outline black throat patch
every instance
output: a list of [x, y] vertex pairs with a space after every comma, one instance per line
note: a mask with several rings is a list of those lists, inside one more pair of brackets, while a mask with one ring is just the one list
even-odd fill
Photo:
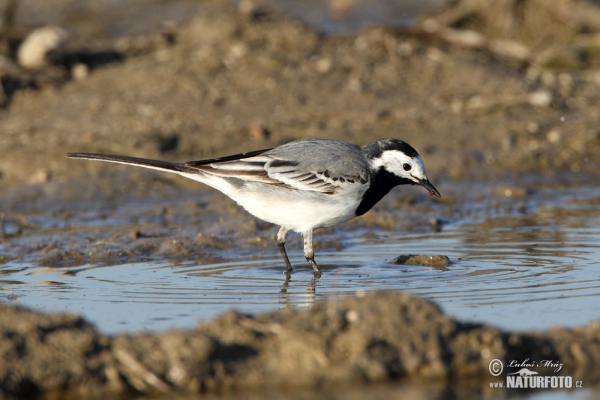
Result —
[[391, 189], [397, 186], [406, 184], [415, 185], [416, 183], [409, 179], [399, 177], [389, 172], [382, 167], [374, 174], [369, 188], [363, 195], [361, 202], [354, 213], [359, 217], [367, 212], [385, 196], [389, 193]]

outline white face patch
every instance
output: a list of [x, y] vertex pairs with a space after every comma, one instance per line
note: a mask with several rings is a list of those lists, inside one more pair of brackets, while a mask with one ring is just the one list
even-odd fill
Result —
[[373, 160], [373, 164], [375, 168], [382, 167], [393, 174], [413, 181], [418, 184], [420, 180], [427, 179], [423, 162], [420, 156], [410, 157], [400, 151], [394, 150], [387, 150], [382, 153], [381, 156]]

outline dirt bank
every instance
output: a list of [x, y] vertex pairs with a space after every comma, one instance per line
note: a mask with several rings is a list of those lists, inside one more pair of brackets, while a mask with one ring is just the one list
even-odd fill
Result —
[[[0, 366], [0, 383], [2, 392], [23, 395], [46, 393], [92, 396], [123, 393], [219, 392], [244, 389], [263, 390], [325, 387], [403, 379], [427, 379], [431, 384], [479, 380], [489, 387], [490, 376], [488, 366], [493, 358], [507, 363], [511, 360], [559, 360], [564, 366], [558, 374], [551, 368], [537, 370], [546, 375], [566, 375], [585, 382], [588, 389], [597, 383], [600, 363], [599, 330], [598, 323], [575, 329], [556, 329], [543, 333], [507, 333], [490, 326], [462, 323], [444, 315], [436, 305], [413, 296], [387, 292], [380, 292], [363, 297], [320, 303], [308, 311], [287, 311], [251, 316], [231, 312], [194, 330], [106, 337], [100, 334], [88, 323], [77, 316], [39, 313], [8, 306], [0, 306], [0, 346], [3, 362]], [[484, 391], [483, 384], [477, 390]]]

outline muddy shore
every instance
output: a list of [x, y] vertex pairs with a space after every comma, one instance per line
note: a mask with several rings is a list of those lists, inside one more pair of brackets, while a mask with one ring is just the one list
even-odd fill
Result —
[[[88, 322], [74, 315], [42, 314], [13, 307], [0, 306], [0, 347], [4, 361], [0, 367], [0, 383], [4, 392], [25, 395], [44, 393], [58, 395], [66, 391], [72, 395], [94, 397], [114, 393], [136, 393], [159, 394], [178, 392], [205, 392], [226, 393], [235, 390], [268, 391], [355, 385], [408, 378], [421, 382], [464, 384], [463, 389], [472, 396], [489, 390], [489, 362], [495, 358], [506, 362], [511, 359], [560, 360], [565, 366], [560, 373], [585, 382], [588, 390], [598, 383], [600, 359], [597, 337], [600, 333], [598, 324], [576, 329], [556, 329], [541, 333], [507, 333], [490, 326], [462, 323], [446, 316], [433, 304], [413, 296], [389, 292], [380, 292], [363, 297], [323, 302], [308, 311], [288, 311], [252, 316], [231, 312], [194, 330], [107, 337], [98, 333]], [[540, 372], [552, 374], [552, 367]], [[443, 389], [435, 397], [442, 397]]]
[[[530, 7], [478, 10], [468, 1], [456, 2], [456, 7], [435, 9], [410, 29], [367, 27], [356, 33], [329, 37], [279, 12], [248, 2], [237, 8], [223, 1], [207, 1], [201, 12], [186, 24], [167, 24], [162, 32], [117, 40], [83, 41], [70, 38], [50, 65], [35, 71], [18, 67], [15, 56], [21, 36], [4, 41], [0, 58], [0, 262], [20, 261], [52, 267], [151, 259], [221, 259], [232, 246], [245, 255], [273, 245], [274, 227], [256, 221], [219, 194], [182, 179], [100, 163], [66, 160], [66, 151], [102, 152], [183, 161], [272, 147], [294, 139], [315, 137], [343, 139], [361, 144], [383, 137], [398, 137], [412, 144], [423, 156], [431, 179], [445, 196], [436, 202], [417, 189], [401, 190], [360, 219], [334, 230], [319, 232], [318, 247], [342, 248], [338, 233], [358, 228], [435, 230], [440, 218], [459, 219], [474, 201], [486, 198], [493, 207], [518, 209], [537, 188], [600, 184], [600, 84], [599, 59], [600, 9], [582, 1], [558, 1], [560, 6], [547, 11], [542, 0]], [[329, 387], [411, 378], [416, 382], [440, 382], [431, 394], [438, 398], [450, 392], [481, 396], [490, 380], [488, 365], [491, 359], [553, 358], [566, 364], [561, 373], [597, 386], [600, 369], [599, 331], [597, 322], [580, 328], [531, 333], [503, 332], [490, 326], [463, 323], [443, 315], [433, 303], [407, 295], [379, 293], [365, 297], [320, 303], [310, 310], [247, 316], [232, 312], [192, 330], [106, 337], [79, 316], [38, 312], [0, 304], [0, 396], [39, 394], [85, 396], [231, 391]], [[291, 238], [290, 246], [300, 246], [299, 238]], [[446, 386], [463, 381], [461, 388]]]
[[[275, 146], [294, 139], [314, 137], [343, 139], [361, 144], [383, 137], [398, 137], [412, 144], [423, 155], [429, 176], [444, 195], [440, 201], [432, 201], [421, 191], [403, 188], [351, 226], [427, 226], [438, 214], [450, 219], [460, 218], [468, 201], [487, 198], [506, 207], [519, 207], [539, 186], [597, 185], [600, 145], [597, 123], [600, 98], [595, 72], [593, 32], [600, 31], [600, 16], [584, 2], [565, 3], [557, 22], [551, 9], [540, 14], [547, 42], [533, 40], [526, 32], [542, 27], [523, 10], [473, 10], [465, 0], [453, 8], [433, 11], [412, 29], [368, 27], [355, 34], [327, 36], [267, 7], [245, 3], [236, 9], [227, 3], [215, 1], [204, 4], [202, 12], [186, 24], [168, 26], [157, 34], [84, 43], [71, 39], [51, 66], [33, 71], [19, 68], [7, 53], [0, 67], [5, 105], [0, 111], [0, 181], [3, 190], [0, 199], [4, 260], [18, 258], [37, 263], [89, 261], [92, 254], [98, 259], [160, 255], [189, 255], [228, 244], [239, 246], [263, 246], [272, 239], [271, 226], [256, 222], [225, 198], [190, 180], [120, 166], [66, 159], [66, 151], [102, 152], [180, 161], [225, 155]], [[115, 217], [127, 226], [83, 237], [64, 235], [57, 241], [42, 240], [32, 249], [28, 235], [42, 233], [39, 228], [78, 227], [95, 216], [109, 223]], [[489, 12], [499, 12], [516, 29], [503, 31], [494, 24]], [[116, 205], [124, 203], [147, 204], [129, 217]], [[179, 246], [165, 246], [163, 238], [180, 233]], [[508, 50], [519, 44], [526, 50], [518, 58]], [[73, 68], [83, 67], [88, 73], [76, 79]], [[478, 34], [476, 42], [464, 41], [464, 36]], [[399, 210], [403, 214], [392, 223], [391, 214]], [[461, 183], [482, 181], [466, 189]], [[243, 234], [232, 233], [232, 227], [241, 228]], [[464, 14], [461, 25], [453, 20]], [[7, 48], [16, 48], [14, 37]], [[243, 237], [259, 237], [253, 242]]]

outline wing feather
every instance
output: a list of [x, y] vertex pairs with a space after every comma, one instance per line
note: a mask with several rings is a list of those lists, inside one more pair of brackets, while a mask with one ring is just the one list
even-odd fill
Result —
[[[336, 193], [343, 188], [351, 186], [366, 185], [370, 179], [368, 167], [358, 153], [361, 149], [339, 141], [316, 140], [306, 140], [301, 142], [293, 142], [272, 150], [265, 150], [208, 160], [194, 161], [184, 163], [188, 167], [196, 169], [204, 173], [226, 178], [236, 178], [246, 182], [257, 182], [283, 186], [294, 189], [331, 195]], [[338, 169], [330, 168], [333, 160], [343, 160], [340, 164], [333, 163]], [[312, 146], [307, 149], [306, 145]]]

